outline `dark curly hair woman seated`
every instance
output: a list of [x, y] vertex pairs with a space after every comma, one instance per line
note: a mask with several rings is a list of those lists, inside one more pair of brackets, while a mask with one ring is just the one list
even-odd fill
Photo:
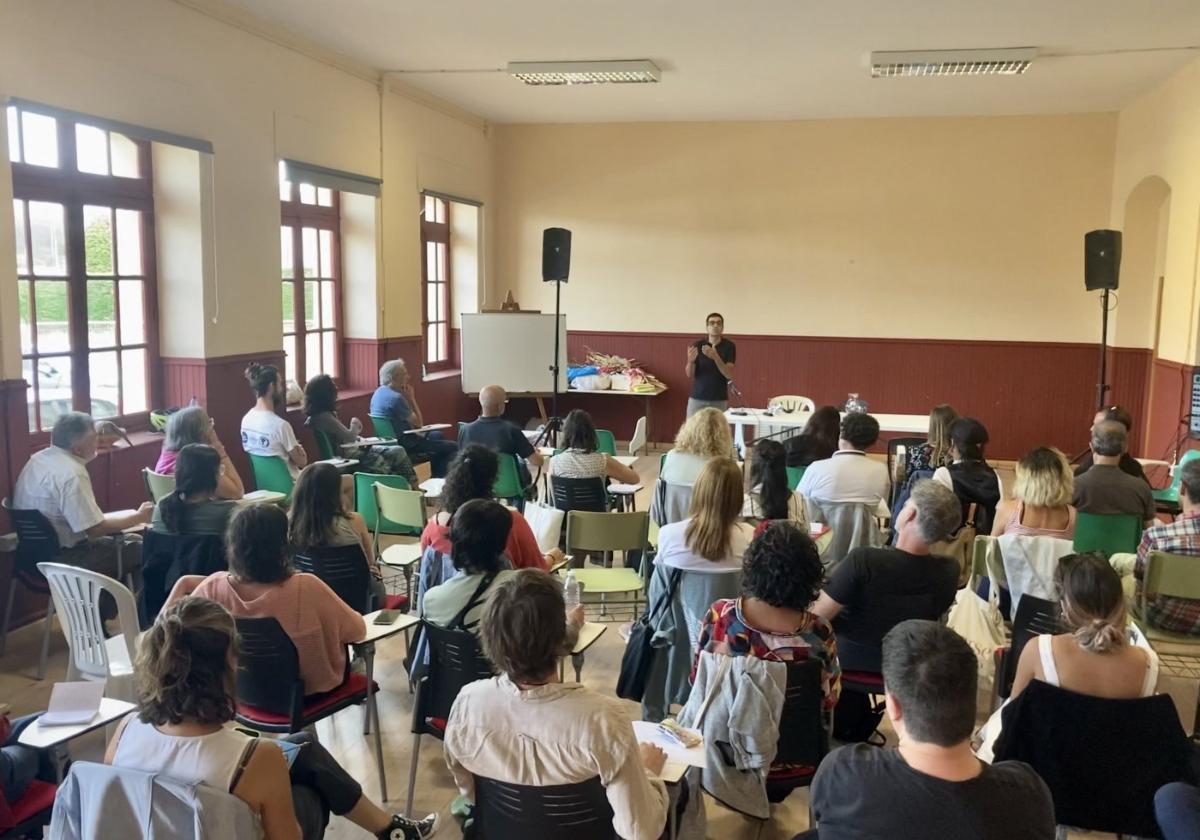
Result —
[[703, 621], [697, 650], [734, 656], [751, 656], [770, 661], [794, 662], [817, 658], [823, 663], [822, 685], [826, 709], [833, 710], [840, 692], [840, 673], [834, 632], [829, 622], [809, 611], [820, 591], [824, 571], [816, 545], [805, 531], [786, 521], [770, 521], [761, 527], [745, 553], [741, 598], [716, 600]]

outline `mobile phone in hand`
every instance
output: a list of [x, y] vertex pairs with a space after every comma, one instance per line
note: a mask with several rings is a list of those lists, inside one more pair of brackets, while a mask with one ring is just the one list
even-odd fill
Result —
[[373, 620], [373, 624], [378, 625], [390, 625], [396, 622], [401, 615], [401, 611], [392, 609], [382, 609]]

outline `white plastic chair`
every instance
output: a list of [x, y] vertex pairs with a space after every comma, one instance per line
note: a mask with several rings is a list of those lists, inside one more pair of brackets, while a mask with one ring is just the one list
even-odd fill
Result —
[[645, 416], [640, 416], [637, 421], [629, 443], [629, 455], [636, 457], [647, 444], [647, 420]]
[[813, 400], [807, 397], [794, 395], [780, 395], [771, 398], [768, 402], [768, 408], [774, 408], [778, 407], [783, 413], [798, 413], [811, 412], [815, 411], [815, 404]]
[[[106, 696], [134, 701], [133, 664], [139, 629], [135, 599], [130, 589], [117, 580], [96, 572], [69, 565], [46, 562], [37, 565], [48, 581], [59, 620], [68, 643], [70, 656], [66, 680], [107, 680]], [[99, 605], [101, 592], [108, 592], [117, 603], [120, 634], [106, 639]]]

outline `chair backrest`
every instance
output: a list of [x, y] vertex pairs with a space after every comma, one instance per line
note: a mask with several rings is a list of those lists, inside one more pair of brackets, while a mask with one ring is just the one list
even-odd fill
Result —
[[390, 417], [385, 415], [369, 414], [376, 437], [392, 439], [397, 438], [396, 433]]
[[141, 554], [143, 583], [138, 596], [139, 619], [143, 629], [152, 623], [178, 579], [185, 575], [207, 575], [228, 569], [223, 534], [172, 534], [152, 529], [144, 534]]
[[118, 618], [130, 662], [134, 661], [135, 645], [139, 632], [136, 604], [132, 592], [122, 583], [103, 574], [78, 567], [59, 563], [39, 563], [38, 568], [46, 578], [70, 649], [71, 663], [81, 675], [95, 679], [106, 679], [109, 675], [109, 657], [105, 642], [107, 637], [99, 605], [101, 592], [107, 592], [114, 598], [118, 609]]
[[614, 512], [596, 512], [569, 510], [566, 519], [566, 552], [570, 554], [573, 550], [590, 551], [644, 551], [648, 545], [649, 513], [644, 511], [618, 513]]
[[156, 473], [148, 467], [142, 470], [143, 479], [147, 492], [150, 501], [157, 504], [160, 500], [174, 492], [176, 484], [175, 476]]
[[787, 683], [780, 721], [778, 749], [774, 762], [817, 767], [830, 749], [830, 735], [823, 706], [824, 701], [821, 682], [823, 665], [819, 659], [787, 663]]
[[573, 840], [614, 840], [613, 812], [602, 783], [598, 776], [576, 784], [545, 786], [526, 786], [475, 776], [475, 807], [474, 824], [478, 840], [526, 840], [531, 837], [554, 838], [569, 838]]
[[402, 526], [423, 530], [426, 523], [424, 496], [423, 492], [393, 487], [377, 481], [372, 486], [374, 490], [378, 519], [393, 522]]
[[448, 718], [455, 699], [464, 687], [473, 681], [493, 677], [493, 670], [474, 634], [465, 630], [451, 630], [423, 621], [421, 625], [424, 637], [427, 641], [429, 654], [427, 671], [419, 683], [414, 704], [412, 729], [414, 733], [437, 733], [429, 724], [430, 719], [444, 720]]
[[298, 655], [294, 644], [276, 619], [268, 617], [260, 618], [235, 617], [239, 637], [238, 666], [236, 685], [238, 703], [259, 710], [287, 716], [294, 722], [300, 719], [303, 706], [303, 686], [299, 670]]
[[605, 479], [601, 477], [589, 478], [568, 478], [551, 475], [550, 480], [554, 506], [563, 511], [580, 511], [603, 512], [608, 511], [608, 503]]
[[493, 485], [492, 492], [493, 497], [499, 499], [516, 499], [522, 497], [524, 493], [524, 488], [522, 484], [516, 456], [508, 453], [498, 453], [498, 468], [497, 477]]
[[1158, 595], [1185, 599], [1200, 600], [1200, 558], [1157, 551], [1151, 551], [1148, 556], [1139, 597], [1139, 612], [1146, 616], [1147, 600]]
[[788, 487], [790, 491], [795, 492], [807, 468], [802, 466], [798, 467], [788, 466], [785, 467]]
[[811, 412], [815, 411], [815, 404], [813, 400], [805, 396], [791, 395], [779, 395], [769, 399], [768, 404], [768, 408], [778, 407], [787, 413], [804, 412]]
[[[887, 442], [887, 464], [889, 479], [892, 483], [891, 504], [895, 503], [896, 497], [903, 482], [903, 472], [900, 467], [906, 463], [909, 456], [913, 449], [927, 442], [927, 437], [912, 436], [891, 438]], [[901, 450], [903, 450], [903, 460], [901, 456]]]
[[339, 457], [340, 453], [336, 450], [327, 434], [323, 431], [314, 427], [310, 427], [314, 435], [317, 445], [318, 452], [321, 459], [325, 460]]
[[396, 535], [419, 535], [421, 528], [398, 523], [386, 518], [379, 519], [374, 485], [379, 484], [402, 490], [410, 490], [409, 482], [403, 476], [395, 475], [363, 473], [356, 472], [353, 479], [354, 485], [355, 509], [363, 518], [368, 529], [382, 533]]
[[1182, 472], [1179, 467], [1191, 460], [1200, 456], [1200, 450], [1192, 449], [1184, 453], [1180, 458], [1173, 470], [1171, 482], [1168, 489], [1177, 498], [1181, 489], [1182, 477]]
[[370, 572], [361, 545], [355, 543], [342, 546], [326, 546], [296, 551], [293, 558], [294, 567], [299, 571], [311, 573], [322, 580], [351, 608], [363, 614], [371, 611]]
[[998, 676], [997, 695], [1003, 698], [1010, 696], [1016, 673], [1016, 668], [1025, 645], [1036, 636], [1045, 634], [1052, 635], [1064, 632], [1061, 608], [1058, 603], [1026, 594], [1020, 600], [1012, 626], [1012, 638], [1009, 649], [1004, 659], [1004, 669]]
[[61, 551], [57, 534], [49, 520], [38, 510], [12, 508], [9, 498], [4, 498], [3, 507], [8, 514], [14, 531], [18, 536], [15, 571], [25, 585], [43, 593], [47, 592], [46, 585], [37, 564], [53, 561]]
[[256, 489], [283, 493], [290, 499], [295, 483], [290, 471], [288, 464], [281, 456], [267, 456], [249, 453]]
[[629, 455], [634, 456], [638, 455], [647, 443], [647, 421], [645, 416], [640, 416], [636, 422], [634, 430], [629, 443]]
[[617, 451], [615, 437], [611, 431], [603, 429], [596, 429], [596, 435], [597, 451], [612, 456], [617, 456]]
[[1139, 515], [1102, 515], [1079, 512], [1077, 516], [1074, 539], [1074, 548], [1076, 552], [1100, 551], [1108, 555], [1116, 553], [1136, 553], [1141, 536], [1142, 524]]

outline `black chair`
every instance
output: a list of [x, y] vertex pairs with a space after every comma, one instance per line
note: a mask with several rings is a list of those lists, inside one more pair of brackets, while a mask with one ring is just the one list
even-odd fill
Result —
[[419, 626], [427, 645], [428, 662], [416, 686], [411, 730], [415, 737], [413, 742], [406, 813], [412, 812], [418, 762], [422, 736], [428, 734], [440, 740], [444, 738], [448, 718], [455, 699], [465, 686], [477, 680], [493, 677], [492, 665], [484, 656], [478, 641], [471, 632], [464, 630], [449, 630], [423, 620]]
[[589, 478], [570, 478], [550, 476], [552, 494], [555, 507], [563, 511], [608, 512], [608, 501], [605, 479], [601, 477]]
[[[802, 662], [789, 663], [787, 667], [787, 682], [780, 722], [779, 740], [774, 765], [767, 777], [767, 799], [773, 803], [782, 802], [794, 789], [810, 785], [817, 768], [830, 749], [830, 732], [828, 718], [824, 709], [824, 697], [821, 684], [823, 664], [820, 660], [813, 659]], [[780, 765], [790, 765], [786, 768], [775, 769]]]
[[[372, 612], [371, 596], [369, 583], [370, 573], [365, 555], [360, 544], [354, 543], [346, 546], [328, 546], [308, 549], [294, 554], [293, 561], [296, 570], [310, 573], [321, 579], [347, 604], [356, 611], [365, 614]], [[406, 595], [387, 595], [379, 608], [407, 611], [409, 601]]]
[[475, 808], [473, 816], [473, 837], [477, 840], [515, 840], [569, 838], [573, 840], [615, 840], [612, 809], [607, 799], [604, 786], [598, 776], [576, 784], [545, 786], [524, 786], [475, 776]]
[[138, 596], [139, 623], [142, 629], [148, 628], [153, 622], [179, 578], [185, 575], [207, 575], [228, 569], [223, 536], [218, 534], [201, 534], [191, 535], [171, 534], [151, 529], [144, 534], [142, 550], [143, 570], [143, 587]]
[[927, 438], [922, 436], [892, 438], [887, 441], [887, 467], [891, 491], [889, 503], [889, 507], [894, 507], [897, 496], [904, 482], [895, 482], [895, 471], [899, 448], [904, 447], [907, 458], [912, 449], [927, 442]]
[[44, 623], [42, 647], [36, 679], [42, 680], [45, 675], [54, 611], [53, 599], [49, 597], [50, 590], [47, 581], [37, 567], [38, 562], [56, 562], [61, 550], [57, 534], [48, 519], [39, 511], [14, 508], [6, 497], [2, 504], [9, 517], [18, 540], [0, 636], [0, 656], [4, 656], [17, 583], [37, 595], [47, 596], [47, 605]]
[[997, 698], [1004, 699], [1010, 697], [1018, 664], [1025, 645], [1036, 636], [1045, 634], [1052, 635], [1064, 632], [1060, 604], [1028, 595], [1022, 595], [1012, 627], [1012, 639], [1009, 647], [996, 649], [996, 676], [994, 683]]

